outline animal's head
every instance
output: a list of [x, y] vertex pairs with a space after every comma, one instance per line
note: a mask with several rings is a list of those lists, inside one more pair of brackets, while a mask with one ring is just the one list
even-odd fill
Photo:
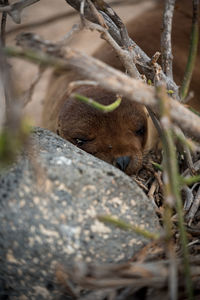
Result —
[[[123, 99], [119, 107], [112, 112], [107, 113], [103, 113], [87, 105], [69, 97], [64, 103], [61, 108], [58, 120], [57, 133], [62, 137], [66, 139], [85, 151], [117, 167], [125, 172], [129, 175], [135, 174], [141, 168], [143, 159], [144, 149], [147, 139], [147, 117], [145, 112], [143, 106], [132, 102], [126, 99]], [[110, 104], [116, 100], [116, 95], [108, 92], [100, 88], [84, 86], [84, 87], [78, 89], [78, 93], [94, 99], [100, 103], [106, 105]]]

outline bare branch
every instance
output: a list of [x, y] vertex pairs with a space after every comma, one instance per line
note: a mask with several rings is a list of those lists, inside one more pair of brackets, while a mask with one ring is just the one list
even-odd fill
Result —
[[[70, 283], [76, 283], [79, 287], [99, 290], [100, 289], [105, 289], [112, 288], [119, 289], [119, 287], [124, 287], [128, 286], [140, 288], [139, 287], [147, 286], [159, 288], [164, 288], [167, 283], [167, 277], [169, 274], [169, 270], [168, 268], [169, 264], [169, 260], [153, 260], [149, 262], [141, 262], [99, 265], [86, 264], [82, 262], [73, 266], [72, 268], [64, 269], [58, 266], [60, 271], [64, 272], [63, 276], [67, 281], [71, 280]], [[183, 268], [181, 259], [176, 259], [176, 263], [182, 276], [183, 273]], [[199, 256], [190, 259], [191, 265], [199, 265]], [[198, 267], [192, 274], [194, 282], [198, 277], [200, 272]], [[184, 287], [184, 280], [179, 280], [179, 287]], [[116, 298], [119, 299], [129, 299], [127, 298]], [[95, 299], [94, 297], [89, 299]]]
[[43, 74], [45, 69], [44, 69], [41, 67], [40, 67], [36, 76], [30, 86], [28, 90], [24, 93], [23, 98], [23, 105], [24, 107], [33, 100], [32, 99], [32, 98], [35, 88], [39, 82]]
[[[1, 28], [1, 45], [4, 46], [5, 46], [6, 39], [5, 32], [6, 28], [7, 14], [8, 13], [4, 12], [2, 13]], [[4, 5], [8, 5], [9, 4], [8, 0], [4, 0], [3, 3]]]
[[[35, 28], [42, 26], [44, 26], [62, 19], [66, 19], [74, 16], [77, 15], [78, 12], [74, 10], [71, 10], [73, 11], [69, 11], [60, 13], [57, 14], [38, 21], [34, 21], [26, 24], [22, 24], [16, 27], [10, 29], [5, 33], [10, 34], [12, 34], [18, 32], [18, 31], [27, 30], [30, 28], [32, 29]], [[110, 2], [110, 5], [115, 6], [128, 5], [137, 3], [146, 0], [114, 0]]]
[[69, 42], [75, 35], [76, 34], [80, 32], [83, 28], [82, 24], [81, 23], [79, 24], [74, 24], [69, 32], [63, 37], [62, 38], [61, 40], [57, 42], [57, 45], [61, 47], [67, 45], [68, 42], [69, 44]]
[[[157, 100], [154, 88], [145, 84], [141, 81], [132, 78], [108, 66], [104, 63], [94, 58], [88, 56], [70, 48], [66, 48], [65, 59], [57, 58], [38, 51], [34, 52], [29, 50], [24, 51], [13, 47], [6, 47], [4, 50], [7, 55], [10, 56], [22, 58], [44, 66], [51, 66], [57, 69], [65, 71], [72, 69], [76, 72], [81, 74], [93, 80], [96, 80], [101, 86], [110, 91], [117, 92], [121, 95], [131, 100], [150, 107], [158, 114]], [[171, 118], [183, 131], [200, 141], [200, 118], [195, 114], [190, 111], [181, 104], [168, 97], [170, 108]]]
[[194, 166], [192, 159], [192, 157], [191, 153], [194, 149], [194, 145], [192, 150], [192, 144], [186, 139], [186, 138], [181, 130], [175, 126], [174, 125], [173, 131], [174, 129], [174, 133], [175, 133], [178, 140], [177, 146], [180, 153], [183, 153], [184, 158], [188, 167], [190, 170], [191, 174], [193, 174], [195, 173]]
[[96, 30], [102, 33], [102, 38], [107, 41], [110, 45], [115, 51], [119, 57], [119, 58], [123, 63], [124, 66], [128, 73], [131, 77], [139, 79], [140, 77], [140, 75], [133, 61], [129, 51], [125, 49], [122, 49], [115, 41], [106, 29], [99, 25], [97, 24], [91, 23], [86, 26], [87, 28], [92, 30]]
[[[110, 34], [117, 43], [120, 46], [124, 45], [124, 39], [127, 39], [122, 36], [123, 26], [121, 21], [121, 28], [119, 26], [120, 22], [116, 23], [116, 15], [112, 9], [112, 8], [105, 4], [103, 0], [100, 1], [93, 1], [98, 10], [102, 14], [109, 29], [108, 30]], [[148, 79], [151, 79], [152, 83], [154, 80], [154, 75], [155, 77], [154, 69], [151, 68], [150, 65], [151, 60], [134, 41], [129, 38], [129, 46], [133, 61], [137, 64], [141, 66], [143, 72]], [[167, 88], [169, 90], [173, 90], [174, 92], [173, 96], [179, 100], [178, 87], [173, 80], [165, 75], [160, 67], [160, 79], [164, 82], [166, 82]], [[86, 1], [85, 5], [84, 14], [85, 18], [94, 23], [97, 23], [97, 21], [93, 14], [87, 1]], [[79, 11], [80, 7], [81, 0], [64, 0], [69, 4], [77, 10]], [[103, 8], [101, 9], [97, 6], [96, 6], [96, 2], [100, 3]], [[113, 16], [112, 18], [110, 17], [111, 13]]]
[[192, 222], [194, 218], [194, 217], [200, 206], [200, 187], [199, 187], [196, 195], [193, 202], [191, 207], [187, 216], [187, 219], [188, 221], [190, 227]]
[[[89, 5], [98, 24], [93, 23], [89, 22], [89, 23], [84, 20], [83, 21], [84, 26], [88, 29], [93, 30], [99, 31], [101, 33], [101, 37], [106, 40], [115, 51], [124, 66], [126, 71], [128, 72], [131, 77], [140, 79], [140, 74], [137, 69], [135, 64], [133, 61], [131, 54], [129, 50], [129, 44], [127, 43], [127, 39], [129, 39], [128, 34], [124, 25], [121, 20], [113, 10], [108, 10], [107, 4], [103, 2], [106, 6], [105, 5], [104, 11], [108, 11], [109, 16], [111, 15], [112, 19], [115, 20], [115, 21], [120, 28], [122, 37], [122, 43], [123, 48], [115, 41], [108, 31], [108, 28], [103, 17], [97, 9], [94, 4], [94, 3], [89, 0], [88, 1]], [[83, 14], [82, 19], [85, 18]]]
[[174, 10], [174, 7], [176, 0], [165, 0], [164, 14], [163, 17], [163, 28], [161, 36], [161, 45], [162, 63], [162, 67], [165, 74], [173, 80], [172, 64], [173, 58], [172, 51], [171, 38], [172, 22]]
[[43, 40], [39, 35], [32, 33], [22, 33], [16, 36], [16, 43], [19, 47], [20, 46], [25, 49], [39, 50], [48, 54], [53, 55], [56, 57], [63, 57], [65, 52], [64, 51], [62, 47], [65, 42], [64, 40], [59, 41], [58, 43], [54, 43], [48, 40]]
[[28, 6], [29, 6], [41, 0], [20, 0], [20, 1], [13, 3], [13, 4], [2, 7], [0, 7], [0, 12], [5, 12], [9, 14], [15, 23], [20, 24], [21, 22], [21, 14], [22, 10]]

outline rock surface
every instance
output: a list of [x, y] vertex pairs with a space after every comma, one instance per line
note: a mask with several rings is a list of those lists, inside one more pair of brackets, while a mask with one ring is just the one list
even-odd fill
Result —
[[133, 224], [140, 225], [153, 232], [159, 231], [158, 221], [150, 202], [135, 182], [119, 170], [73, 146], [68, 142], [48, 131], [36, 127], [31, 138], [31, 152], [20, 155], [18, 163], [0, 177], [0, 222], [1, 226], [0, 233], [0, 299], [63, 299], [59, 287], [56, 283], [55, 271], [58, 263], [69, 266], [75, 262], [80, 261], [100, 263], [117, 262], [127, 260], [148, 241], [135, 234], [107, 226], [97, 221], [96, 214], [107, 214], [118, 217]]

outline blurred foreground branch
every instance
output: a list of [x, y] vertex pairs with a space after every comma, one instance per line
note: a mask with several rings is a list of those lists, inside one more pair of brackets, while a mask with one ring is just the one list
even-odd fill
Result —
[[191, 276], [190, 272], [188, 244], [184, 222], [182, 201], [180, 191], [180, 178], [178, 168], [176, 148], [173, 139], [173, 133], [170, 115], [169, 110], [169, 103], [167, 99], [166, 88], [163, 86], [158, 88], [158, 97], [160, 102], [161, 118], [160, 120], [162, 128], [162, 141], [164, 164], [164, 171], [163, 178], [165, 195], [165, 199], [164, 224], [167, 229], [168, 237], [167, 246], [168, 250], [167, 252], [169, 256], [170, 260], [170, 269], [171, 273], [170, 284], [170, 290], [172, 293], [170, 299], [177, 299], [177, 267], [175, 263], [175, 254], [174, 247], [172, 247], [173, 241], [172, 218], [172, 210], [175, 206], [178, 217], [178, 228], [179, 228], [181, 244], [183, 252], [183, 261], [185, 277], [186, 278], [185, 282], [187, 289], [188, 299], [193, 299], [193, 292]]
[[7, 61], [2, 48], [0, 51], [0, 80], [1, 94], [0, 103], [1, 107], [0, 124], [0, 172], [10, 164], [14, 162], [18, 153], [24, 146], [27, 141], [30, 129], [22, 118], [22, 106], [18, 98], [12, 79]]
[[[151, 298], [151, 292], [149, 299], [159, 299], [162, 294], [166, 296], [167, 278], [169, 275], [169, 260], [155, 260], [155, 259], [148, 262], [140, 262], [102, 265], [94, 265], [82, 263], [77, 264], [71, 269], [65, 269], [63, 266], [57, 265], [56, 275], [57, 281], [65, 288], [72, 291], [72, 299], [78, 299], [82, 300], [91, 299], [97, 299], [94, 290], [102, 292], [98, 298], [99, 299], [113, 299], [117, 300], [124, 299], [135, 299], [135, 292], [144, 287], [151, 287], [151, 291], [156, 288], [157, 293]], [[199, 260], [199, 256], [190, 258], [190, 263], [192, 267], [192, 276], [194, 287], [195, 283], [198, 291], [198, 279], [200, 275]], [[183, 267], [180, 259], [176, 259], [176, 264], [178, 268], [179, 279], [183, 278]], [[184, 288], [184, 280], [179, 280], [179, 287], [181, 299], [185, 299]], [[83, 297], [80, 292], [81, 288], [90, 289], [90, 293]], [[160, 293], [158, 293], [159, 289]]]
[[192, 24], [190, 45], [188, 59], [184, 76], [182, 85], [180, 91], [180, 95], [183, 100], [185, 99], [188, 93], [190, 84], [192, 78], [193, 70], [195, 65], [195, 61], [197, 56], [199, 37], [199, 8], [200, 10], [199, 4], [199, 0], [193, 0], [193, 13]]
[[[154, 88], [145, 84], [141, 81], [132, 78], [94, 58], [88, 56], [78, 51], [66, 48], [65, 55], [65, 59], [54, 57], [40, 51], [23, 50], [13, 47], [5, 47], [5, 54], [11, 57], [16, 57], [28, 60], [34, 63], [47, 67], [51, 66], [61, 71], [67, 71], [70, 69], [87, 77], [97, 81], [101, 86], [110, 91], [116, 92], [129, 99], [145, 105], [149, 107], [158, 114], [159, 114], [157, 102], [157, 97]], [[200, 141], [200, 118], [176, 101], [174, 101], [169, 97], [167, 97], [170, 108], [170, 112], [172, 119], [181, 129], [192, 137]]]

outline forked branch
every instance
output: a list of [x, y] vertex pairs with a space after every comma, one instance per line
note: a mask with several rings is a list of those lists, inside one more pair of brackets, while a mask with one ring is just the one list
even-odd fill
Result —
[[[132, 58], [136, 65], [140, 65], [145, 76], [153, 82], [154, 82], [155, 73], [155, 69], [151, 65], [151, 60], [133, 40], [127, 37], [127, 33], [124, 28], [125, 28], [123, 23], [110, 6], [109, 6], [102, 0], [93, 0], [92, 2], [96, 8], [103, 17], [108, 28], [110, 34], [119, 46], [124, 46], [126, 40], [126, 45], [128, 45]], [[175, 83], [171, 78], [166, 76], [160, 67], [157, 67], [160, 71], [159, 76], [161, 81], [165, 82], [168, 90], [173, 90], [173, 95], [179, 100], [178, 91], [178, 87]], [[85, 1], [84, 11], [84, 15], [86, 19], [94, 23], [98, 23], [98, 21], [95, 17], [91, 9], [88, 1]], [[64, 0], [78, 11], [80, 11], [80, 7], [82, 0]]]

